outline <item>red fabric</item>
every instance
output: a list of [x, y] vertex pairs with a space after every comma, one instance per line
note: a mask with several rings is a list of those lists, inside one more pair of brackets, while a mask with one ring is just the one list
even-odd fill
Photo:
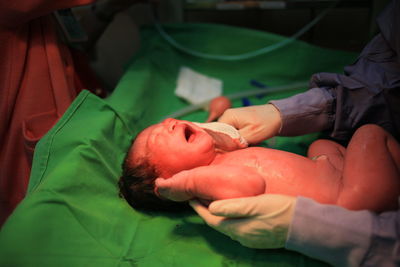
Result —
[[0, 0], [0, 153], [0, 227], [5, 220], [25, 195], [30, 173], [33, 151], [36, 143], [54, 124], [67, 108], [80, 91], [85, 88], [83, 83], [85, 79], [80, 79], [76, 72], [70, 50], [57, 38], [55, 24], [52, 17], [48, 14], [57, 9], [87, 4], [95, 0], [29, 0]]

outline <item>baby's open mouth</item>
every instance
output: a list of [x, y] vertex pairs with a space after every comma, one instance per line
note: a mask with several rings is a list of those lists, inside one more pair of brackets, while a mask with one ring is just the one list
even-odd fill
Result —
[[184, 134], [186, 141], [190, 143], [193, 142], [196, 136], [196, 134], [195, 130], [188, 125], [186, 125], [186, 127], [184, 129]]

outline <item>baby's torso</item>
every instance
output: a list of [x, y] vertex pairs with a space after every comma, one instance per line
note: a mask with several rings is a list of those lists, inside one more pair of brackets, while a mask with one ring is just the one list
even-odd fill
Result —
[[265, 193], [294, 195], [293, 196], [301, 195], [312, 198], [323, 203], [335, 203], [337, 198], [341, 176], [341, 172], [335, 169], [326, 157], [322, 156], [315, 161], [299, 155], [283, 151], [259, 147], [252, 147], [219, 155], [212, 164], [223, 164], [250, 167], [255, 170], [265, 179]]

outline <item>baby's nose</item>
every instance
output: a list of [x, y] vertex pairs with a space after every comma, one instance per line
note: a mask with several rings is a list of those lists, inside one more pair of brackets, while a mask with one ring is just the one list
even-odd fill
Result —
[[169, 118], [165, 119], [162, 123], [162, 124], [167, 131], [171, 133], [174, 129], [177, 124], [178, 124], [178, 120], [172, 118]]
[[176, 121], [176, 119], [172, 118], [168, 118], [166, 119], [161, 123], [164, 124], [168, 124]]

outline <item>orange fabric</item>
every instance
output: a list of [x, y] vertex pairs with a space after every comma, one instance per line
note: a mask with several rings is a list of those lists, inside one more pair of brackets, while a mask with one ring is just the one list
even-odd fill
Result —
[[0, 226], [16, 206], [24, 198], [29, 179], [33, 151], [36, 143], [52, 126], [64, 112], [83, 86], [81, 81], [77, 87], [76, 81], [80, 81], [75, 70], [74, 64], [68, 47], [59, 41], [52, 16], [48, 14], [57, 9], [87, 4], [95, 0], [56, 0], [13, 0], [0, 0], [0, 120]]

